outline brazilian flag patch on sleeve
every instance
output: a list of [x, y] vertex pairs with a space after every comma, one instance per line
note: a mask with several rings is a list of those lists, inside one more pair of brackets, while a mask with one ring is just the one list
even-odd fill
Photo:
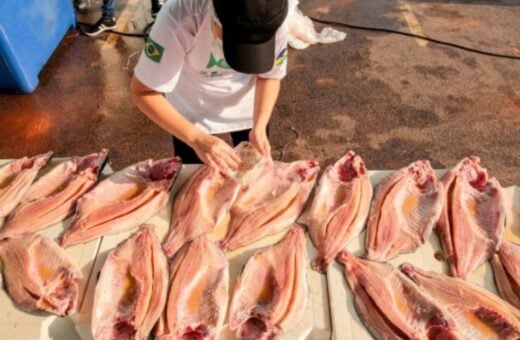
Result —
[[145, 52], [146, 56], [150, 58], [153, 61], [158, 63], [160, 62], [163, 55], [164, 49], [165, 48], [156, 42], [150, 37], [149, 36], [145, 45]]

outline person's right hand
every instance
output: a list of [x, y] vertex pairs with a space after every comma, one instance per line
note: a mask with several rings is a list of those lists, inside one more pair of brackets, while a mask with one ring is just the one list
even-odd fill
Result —
[[225, 142], [219, 138], [205, 133], [200, 133], [191, 146], [201, 160], [215, 170], [227, 173], [229, 169], [236, 170], [238, 167], [241, 161], [233, 148]]

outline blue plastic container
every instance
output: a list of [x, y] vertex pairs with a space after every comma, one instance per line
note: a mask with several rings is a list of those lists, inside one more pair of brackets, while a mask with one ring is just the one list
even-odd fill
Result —
[[0, 91], [30, 93], [38, 86], [38, 75], [68, 30], [75, 25], [76, 20], [72, 0], [0, 0]]

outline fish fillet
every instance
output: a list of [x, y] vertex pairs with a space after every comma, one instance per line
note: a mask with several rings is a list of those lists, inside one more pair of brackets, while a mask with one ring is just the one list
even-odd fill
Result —
[[0, 168], [0, 219], [1, 219], [8, 215], [18, 204], [23, 198], [36, 177], [40, 169], [45, 166], [54, 153], [49, 152], [47, 153], [38, 155], [31, 158], [25, 157], [11, 162], [5, 165]]
[[283, 240], [277, 244], [258, 251], [248, 260], [242, 273], [236, 282], [230, 306], [229, 326], [239, 340], [271, 339], [294, 328], [302, 318], [306, 307], [309, 292], [306, 277], [306, 271], [305, 238], [303, 229], [298, 226], [294, 226]]
[[228, 262], [221, 250], [211, 241], [207, 239], [205, 235], [201, 235], [184, 247], [177, 253], [171, 266], [171, 278], [169, 292], [166, 306], [154, 333], [159, 340], [174, 339], [217, 339], [225, 317], [228, 300], [228, 287], [229, 283]]
[[444, 191], [428, 161], [421, 160], [413, 163], [407, 167], [393, 173], [381, 181], [377, 186], [371, 206], [367, 226], [366, 246], [369, 259], [385, 262], [400, 254], [412, 252], [427, 241], [441, 213]]
[[156, 161], [150, 160], [137, 163], [115, 173], [101, 182], [92, 190], [79, 199], [76, 208], [76, 214], [69, 228], [61, 235], [60, 246], [67, 247], [89, 241], [107, 234], [112, 234], [137, 227], [155, 215], [168, 201], [169, 192], [181, 166], [181, 162], [175, 157]]
[[82, 279], [82, 273], [67, 257], [63, 249], [53, 241], [36, 234], [24, 234], [0, 241], [0, 256], [3, 266], [3, 278], [7, 291], [14, 302], [22, 309], [28, 311], [35, 311], [40, 310], [55, 314], [59, 316], [64, 316], [75, 312], [77, 306], [79, 294], [79, 284]]
[[317, 256], [312, 265], [321, 272], [325, 272], [338, 253], [354, 238], [359, 235], [364, 226], [369, 210], [372, 193], [372, 186], [362, 158], [350, 150], [346, 155], [337, 161], [334, 165], [327, 168], [321, 178], [311, 206], [308, 212], [309, 233], [313, 242], [317, 249]]
[[145, 225], [125, 241], [121, 243], [109, 253], [101, 271], [100, 277], [95, 289], [91, 328], [94, 339], [114, 340], [125, 339], [146, 339], [160, 315], [165, 305], [167, 295], [168, 279], [168, 269], [167, 258], [163, 252], [159, 241], [154, 233], [151, 225]]
[[422, 291], [428, 293], [443, 305], [453, 317], [461, 334], [467, 339], [520, 339], [520, 311], [511, 305], [490, 292], [482, 288], [458, 278], [454, 278], [434, 272], [427, 272], [408, 264], [402, 264], [399, 269], [417, 284]]
[[469, 157], [464, 159], [456, 166], [445, 174], [442, 180], [446, 194], [443, 210], [436, 229], [440, 237], [441, 243], [450, 267], [451, 276], [465, 278], [477, 267], [491, 258], [500, 245], [504, 229], [505, 219], [505, 205], [501, 187], [498, 181], [494, 178], [489, 179], [486, 169], [482, 168], [478, 157]]
[[100, 152], [81, 157], [73, 157], [55, 167], [48, 173], [37, 180], [30, 188], [19, 206], [10, 214], [6, 223], [0, 231], [0, 239], [27, 232], [34, 232], [43, 229], [64, 219], [73, 213], [77, 200], [84, 194], [95, 186], [98, 176], [106, 161], [108, 150], [104, 149]]
[[226, 237], [222, 240], [220, 245], [222, 249], [231, 250], [247, 245], [265, 236], [272, 235], [290, 226], [299, 216], [316, 180], [319, 169], [318, 163], [314, 161], [297, 161], [290, 163], [275, 162], [272, 167], [267, 168], [240, 193], [230, 210], [231, 219]]
[[418, 288], [411, 280], [389, 264], [369, 261], [360, 259], [345, 251], [338, 254], [338, 260], [345, 265], [345, 276], [353, 294], [356, 311], [368, 329], [376, 339], [464, 339], [458, 332], [454, 321], [443, 305], [438, 302], [428, 294]]
[[222, 218], [228, 211], [230, 206], [235, 199], [241, 187], [254, 177], [254, 172], [259, 172], [262, 167], [270, 166], [266, 158], [262, 157], [249, 143], [244, 142], [238, 145], [235, 149], [242, 161], [238, 171], [228, 176], [203, 165], [185, 182], [177, 194], [172, 209], [172, 216], [170, 230], [163, 244], [164, 249], [169, 257], [173, 256], [183, 245], [198, 236], [212, 231], [214, 227], [218, 225]]
[[515, 244], [504, 240], [501, 245], [497, 253], [493, 257], [491, 261], [495, 275], [496, 284], [501, 297], [513, 305], [520, 309], [520, 245]]

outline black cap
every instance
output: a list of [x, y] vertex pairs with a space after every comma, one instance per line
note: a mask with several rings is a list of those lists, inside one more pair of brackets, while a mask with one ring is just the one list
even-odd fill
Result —
[[214, 7], [218, 18], [222, 25], [223, 37], [223, 46], [224, 56], [229, 66], [239, 72], [251, 74], [258, 74], [268, 72], [274, 66], [275, 54], [275, 38], [276, 32], [286, 18], [288, 10], [287, 0], [213, 0]]

